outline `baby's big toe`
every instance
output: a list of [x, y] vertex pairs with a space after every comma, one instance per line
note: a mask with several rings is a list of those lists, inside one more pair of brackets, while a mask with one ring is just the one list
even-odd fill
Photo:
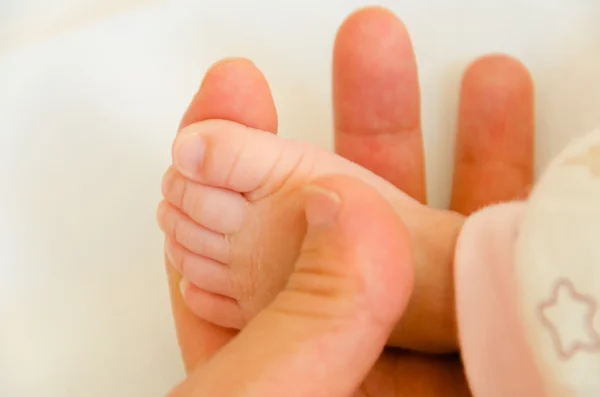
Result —
[[186, 215], [194, 222], [217, 233], [228, 234], [238, 231], [244, 218], [244, 213], [247, 203], [245, 199], [241, 194], [228, 190], [200, 184], [186, 178], [175, 169], [171, 167], [164, 175], [162, 187], [162, 192], [166, 201]]
[[269, 191], [282, 185], [303, 159], [305, 152], [305, 145], [283, 140], [268, 132], [252, 129], [236, 123], [219, 120], [211, 120], [194, 124], [181, 131], [180, 135], [174, 144], [173, 158], [176, 169], [189, 179], [203, 184], [226, 189], [241, 193], [250, 193], [260, 189]]

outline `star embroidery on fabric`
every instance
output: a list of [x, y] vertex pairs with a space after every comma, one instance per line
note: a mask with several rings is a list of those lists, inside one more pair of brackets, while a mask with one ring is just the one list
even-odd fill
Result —
[[565, 165], [576, 165], [583, 166], [587, 167], [590, 172], [596, 177], [600, 177], [600, 145], [596, 145], [589, 148], [585, 154], [571, 158], [565, 161]]
[[567, 279], [561, 279], [555, 286], [548, 300], [540, 304], [539, 309], [541, 321], [548, 331], [556, 348], [559, 357], [563, 360], [569, 360], [577, 351], [600, 352], [600, 334], [594, 328], [594, 317], [597, 311], [597, 302], [591, 297], [579, 293], [571, 281]]

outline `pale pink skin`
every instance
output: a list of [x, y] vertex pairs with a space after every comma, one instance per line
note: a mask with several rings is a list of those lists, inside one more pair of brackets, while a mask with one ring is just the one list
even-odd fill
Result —
[[[204, 320], [222, 327], [241, 329], [283, 289], [297, 257], [306, 228], [303, 216], [302, 188], [315, 179], [328, 175], [341, 175], [354, 177], [370, 185], [391, 205], [408, 228], [416, 251], [422, 253], [415, 260], [417, 278], [437, 269], [426, 269], [439, 263], [433, 256], [451, 248], [431, 246], [437, 244], [453, 244], [449, 239], [436, 238], [435, 232], [446, 233], [447, 228], [458, 229], [463, 219], [455, 214], [426, 207], [372, 172], [322, 148], [302, 142], [287, 140], [270, 133], [223, 120], [209, 120], [194, 124], [181, 131], [173, 150], [175, 166], [166, 173], [163, 183], [164, 202], [159, 207], [158, 221], [167, 238], [166, 251], [170, 261], [186, 281], [183, 286], [185, 302], [195, 314]], [[420, 235], [428, 224], [435, 225], [434, 232], [426, 231], [433, 238], [421, 239]], [[416, 297], [411, 303], [418, 304]], [[421, 244], [430, 244], [425, 249]]]
[[[337, 153], [375, 172], [420, 201], [425, 203], [425, 173], [419, 114], [419, 92], [417, 70], [409, 35], [402, 23], [389, 11], [375, 7], [368, 7], [357, 12], [345, 21], [337, 37], [334, 51], [333, 90], [333, 104]], [[519, 62], [504, 55], [490, 55], [478, 59], [465, 72], [461, 93], [457, 139], [457, 152], [453, 184], [451, 209], [466, 214], [482, 206], [500, 200], [513, 199], [525, 191], [532, 179], [533, 115], [533, 88], [528, 72]], [[218, 118], [234, 121], [267, 131], [277, 132], [277, 114], [264, 76], [247, 59], [224, 60], [211, 68], [183, 118], [181, 128], [202, 120]], [[422, 355], [385, 355], [369, 377], [371, 395], [400, 393], [409, 389], [416, 395], [431, 396], [448, 395], [464, 397], [470, 395], [463, 385], [463, 377], [457, 361]], [[436, 309], [414, 305], [417, 321], [404, 328], [405, 334], [411, 340], [429, 333], [437, 338], [424, 338], [430, 344], [443, 339], [443, 345], [456, 349], [456, 340], [453, 289], [446, 287], [447, 295], [442, 295], [436, 281], [440, 274], [450, 284], [452, 269], [451, 252], [447, 260], [433, 272], [423, 271], [421, 284], [415, 289], [437, 305]], [[188, 371], [202, 363], [236, 334], [198, 319], [189, 310], [177, 289], [180, 275], [171, 262], [166, 260], [175, 321], [184, 362]], [[398, 374], [397, 369], [403, 369], [393, 386], [385, 382]], [[193, 285], [187, 291], [194, 291]]]

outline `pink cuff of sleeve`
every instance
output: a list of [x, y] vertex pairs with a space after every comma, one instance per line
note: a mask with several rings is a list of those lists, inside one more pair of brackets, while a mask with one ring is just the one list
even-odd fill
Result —
[[475, 397], [600, 397], [600, 129], [573, 141], [551, 162], [525, 202], [515, 202], [488, 207], [468, 218], [458, 239], [455, 256], [455, 283], [459, 339], [468, 380]]
[[512, 396], [543, 397], [539, 379], [521, 328], [515, 300], [514, 265], [514, 247], [518, 227], [522, 218], [526, 202], [513, 202], [489, 207], [476, 213], [467, 219], [457, 243], [455, 262], [455, 274], [457, 317], [462, 357], [471, 390], [475, 397], [503, 397]]

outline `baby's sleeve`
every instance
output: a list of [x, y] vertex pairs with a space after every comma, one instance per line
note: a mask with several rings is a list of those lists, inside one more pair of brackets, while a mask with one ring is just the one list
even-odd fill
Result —
[[525, 396], [530, 397], [600, 397], [600, 315], [597, 303], [600, 299], [600, 167], [600, 130], [576, 139], [552, 161], [536, 184], [527, 200], [490, 206], [470, 216], [465, 223], [458, 239], [455, 256], [455, 282], [457, 318], [462, 356], [471, 389], [475, 397]]

